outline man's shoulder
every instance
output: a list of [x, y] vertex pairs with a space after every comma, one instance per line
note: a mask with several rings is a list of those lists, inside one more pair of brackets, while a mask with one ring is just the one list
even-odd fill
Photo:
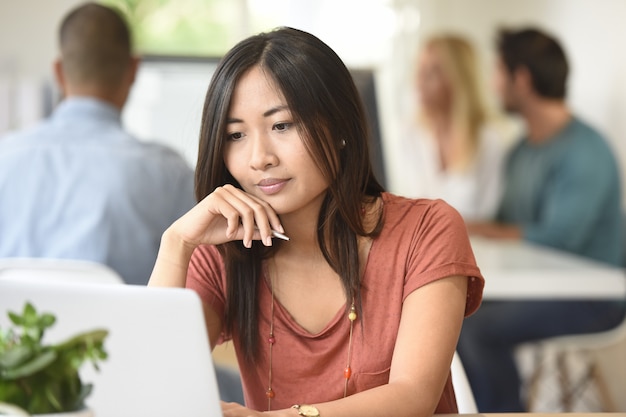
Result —
[[606, 139], [602, 133], [595, 127], [591, 124], [585, 120], [577, 116], [572, 116], [572, 121], [570, 126], [570, 130], [572, 134], [580, 138], [593, 138], [594, 140], [598, 140], [605, 141]]
[[21, 146], [32, 143], [32, 142], [45, 139], [47, 129], [46, 128], [47, 121], [43, 121], [35, 125], [19, 130], [12, 130], [0, 135], [0, 148], [8, 148], [16, 146]]
[[612, 158], [613, 156], [611, 148], [607, 139], [602, 132], [587, 122], [575, 116], [568, 130], [569, 144], [570, 152], [586, 154], [587, 157], [595, 156], [600, 157], [607, 157]]

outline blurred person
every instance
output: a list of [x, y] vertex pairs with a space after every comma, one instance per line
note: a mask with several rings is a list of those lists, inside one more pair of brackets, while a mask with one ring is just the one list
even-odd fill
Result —
[[193, 192], [193, 171], [175, 151], [162, 145], [142, 142], [124, 130], [120, 117], [135, 78], [139, 63], [138, 58], [132, 55], [131, 33], [124, 19], [114, 9], [88, 2], [72, 10], [61, 23], [59, 33], [60, 57], [54, 61], [54, 75], [64, 98], [49, 118], [33, 128], [7, 135], [0, 144], [0, 257], [36, 257], [82, 259], [106, 264], [120, 274], [128, 284], [146, 284], [155, 261], [161, 235], [168, 225], [195, 204]]
[[409, 159], [408, 164], [411, 168], [409, 195], [426, 198], [442, 198], [458, 210], [465, 220], [485, 220], [494, 216], [501, 194], [501, 171], [504, 152], [504, 141], [487, 107], [479, 76], [479, 70], [475, 51], [471, 43], [462, 37], [451, 34], [441, 34], [427, 39], [419, 54], [416, 77], [419, 102], [419, 116], [406, 136], [406, 155]]
[[[68, 13], [62, 22], [59, 33], [60, 57], [54, 62], [54, 74], [64, 97], [49, 119], [29, 130], [8, 135], [0, 145], [0, 257], [35, 257], [81, 259], [106, 264], [120, 274], [126, 283], [143, 285], [147, 283], [156, 259], [161, 236], [171, 223], [195, 205], [193, 171], [174, 149], [158, 144], [142, 142], [124, 130], [121, 121], [121, 113], [133, 84], [139, 63], [138, 57], [133, 56], [130, 30], [121, 15], [113, 9], [93, 3], [85, 3]], [[237, 373], [221, 366], [215, 366], [222, 401], [242, 401], [241, 380]]]
[[[621, 194], [620, 177], [613, 153], [600, 133], [571, 113], [565, 101], [569, 67], [564, 51], [556, 39], [537, 29], [528, 28], [516, 31], [504, 30], [500, 32], [497, 43], [499, 59], [496, 80], [503, 105], [508, 111], [520, 114], [527, 124], [527, 133], [512, 149], [506, 163], [505, 190], [495, 223], [468, 224], [469, 232], [497, 239], [520, 239], [566, 251], [609, 264], [620, 265], [622, 252], [621, 227]], [[513, 356], [514, 349], [520, 344], [561, 335], [598, 332], [610, 329], [620, 323], [624, 316], [624, 301], [523, 301], [485, 302], [477, 314], [465, 321], [458, 347], [459, 352], [481, 412], [509, 412], [524, 411], [520, 399], [520, 378]]]

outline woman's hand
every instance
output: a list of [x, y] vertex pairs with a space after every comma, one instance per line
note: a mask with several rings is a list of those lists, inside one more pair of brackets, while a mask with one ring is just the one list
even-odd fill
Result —
[[224, 417], [297, 417], [298, 413], [293, 409], [270, 411], [272, 412], [261, 412], [249, 409], [239, 404], [235, 403], [231, 403], [221, 402]]
[[283, 228], [277, 215], [268, 203], [231, 185], [226, 185], [217, 188], [187, 213], [173, 224], [168, 231], [178, 236], [181, 242], [192, 248], [202, 244], [210, 244], [215, 245], [235, 240], [242, 240], [244, 245], [249, 248], [252, 244], [252, 240], [262, 240], [266, 246], [272, 246], [272, 229], [283, 232]]
[[218, 188], [170, 226], [163, 234], [155, 266], [149, 281], [149, 286], [185, 287], [188, 265], [195, 247], [204, 244], [214, 245], [236, 240], [242, 240], [244, 245], [250, 249], [253, 240], [262, 240], [266, 246], [272, 246], [272, 229], [283, 232], [283, 228], [277, 215], [268, 203], [231, 185], [226, 185]]
[[230, 403], [222, 402], [221, 404], [224, 417], [259, 417], [263, 416], [263, 413], [249, 409], [237, 403]]

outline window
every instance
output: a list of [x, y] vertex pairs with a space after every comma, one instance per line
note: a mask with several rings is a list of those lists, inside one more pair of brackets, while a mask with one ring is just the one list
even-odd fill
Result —
[[132, 30], [136, 53], [143, 55], [194, 56], [222, 56], [247, 30], [245, 15], [244, 1], [220, 0], [101, 0], [102, 4], [116, 7], [124, 14]]
[[140, 55], [220, 57], [240, 40], [254, 33], [270, 30], [279, 26], [291, 26], [311, 32], [330, 45], [344, 60], [348, 65], [367, 66], [381, 62], [387, 55], [396, 26], [396, 18], [388, 0], [164, 0], [99, 0], [104, 4], [115, 6], [124, 13], [132, 29], [136, 50]]

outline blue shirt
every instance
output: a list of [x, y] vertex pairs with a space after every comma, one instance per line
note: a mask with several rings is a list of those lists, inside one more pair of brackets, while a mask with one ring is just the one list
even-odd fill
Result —
[[124, 131], [121, 124], [119, 110], [105, 103], [91, 98], [71, 98], [62, 102], [50, 118], [32, 129], [0, 138], [0, 257], [38, 257], [84, 259], [106, 264], [118, 272], [128, 284], [146, 284], [155, 262], [161, 236], [165, 229], [194, 205], [193, 172], [180, 155], [164, 145], [141, 142]]
[[620, 266], [622, 261], [621, 193], [620, 176], [616, 160], [607, 143], [598, 132], [574, 117], [570, 122], [553, 137], [543, 143], [535, 144], [524, 138], [511, 151], [506, 168], [505, 191], [498, 214], [498, 220], [505, 223], [519, 224], [522, 228], [524, 239]]

